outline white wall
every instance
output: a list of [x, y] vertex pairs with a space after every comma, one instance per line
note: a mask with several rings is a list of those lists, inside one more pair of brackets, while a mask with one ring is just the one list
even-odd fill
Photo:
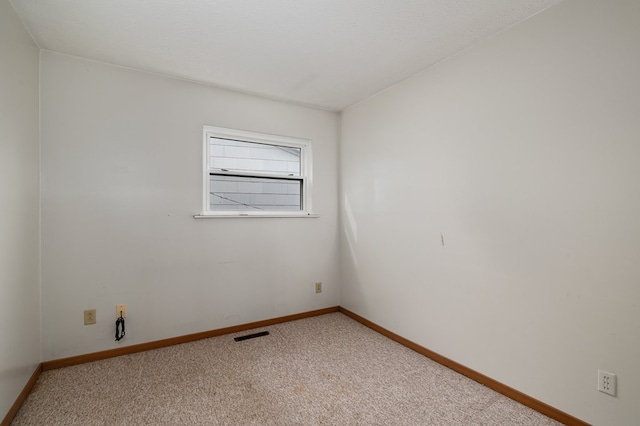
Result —
[[[337, 166], [338, 114], [255, 97], [48, 52], [41, 53], [42, 150], [42, 238], [43, 360], [48, 360], [245, 323], [337, 305], [339, 301], [338, 275]], [[312, 139], [314, 160], [314, 207], [320, 218], [271, 218], [193, 219], [202, 209], [202, 125], [208, 125]], [[114, 342], [115, 304], [128, 304], [127, 336], [120, 344]], [[83, 326], [83, 309], [97, 308], [97, 325]], [[323, 293], [316, 295], [314, 282], [323, 281]]]
[[0, 420], [4, 417], [35, 370], [40, 361], [39, 229], [39, 135], [38, 131], [39, 51], [13, 10], [6, 0], [0, 0], [0, 197], [1, 201], [0, 208]]
[[[342, 118], [341, 161], [341, 305], [409, 339], [584, 420], [599, 425], [631, 425], [640, 420], [640, 185], [640, 2], [633, 0], [569, 0], [345, 111]], [[598, 367], [618, 374], [618, 398], [596, 392]]]

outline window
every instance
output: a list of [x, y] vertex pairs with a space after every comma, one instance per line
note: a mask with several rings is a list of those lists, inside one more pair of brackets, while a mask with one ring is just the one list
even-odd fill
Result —
[[204, 126], [204, 185], [203, 217], [271, 216], [313, 216], [311, 212], [311, 174], [312, 162], [310, 141], [301, 139]]

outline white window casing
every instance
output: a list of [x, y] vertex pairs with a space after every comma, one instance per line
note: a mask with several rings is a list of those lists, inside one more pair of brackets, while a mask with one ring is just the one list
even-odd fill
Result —
[[200, 218], [269, 217], [319, 217], [312, 211], [312, 191], [313, 187], [312, 170], [312, 145], [310, 140], [209, 126], [203, 126], [203, 196], [202, 213], [193, 217]]

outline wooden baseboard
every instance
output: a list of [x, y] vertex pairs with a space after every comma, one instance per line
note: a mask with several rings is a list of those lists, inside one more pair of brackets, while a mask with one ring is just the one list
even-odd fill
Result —
[[536, 411], [569, 426], [589, 426], [589, 424], [581, 420], [510, 387], [465, 366], [417, 344], [382, 327], [340, 306], [338, 311], [344, 314], [379, 333], [421, 354], [495, 391]]
[[202, 332], [160, 340], [102, 351], [81, 355], [54, 360], [46, 361], [42, 363], [42, 371], [44, 371], [76, 365], [149, 350], [156, 349], [218, 336], [272, 325], [340, 311], [338, 306], [332, 307], [269, 319], [250, 323]]
[[9, 426], [33, 387], [37, 381], [42, 371], [42, 364], [39, 364], [23, 389], [12, 406], [11, 407], [0, 424], [0, 426]]

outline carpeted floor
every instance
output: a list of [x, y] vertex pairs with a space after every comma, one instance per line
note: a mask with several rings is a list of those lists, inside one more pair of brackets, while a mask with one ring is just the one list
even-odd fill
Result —
[[[339, 313], [335, 313], [259, 329], [61, 369], [43, 372], [11, 425], [383, 425], [559, 425], [554, 421], [434, 362], [394, 342]], [[234, 337], [268, 329], [270, 335], [235, 343]]]

